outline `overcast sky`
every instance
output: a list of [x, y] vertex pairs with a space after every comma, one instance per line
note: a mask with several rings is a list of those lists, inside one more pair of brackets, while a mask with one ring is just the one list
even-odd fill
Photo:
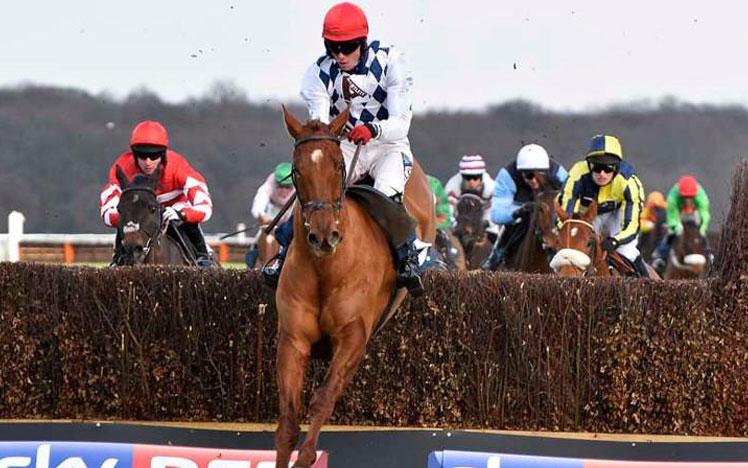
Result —
[[[416, 81], [414, 100], [415, 111], [442, 109], [473, 109], [515, 98], [525, 98], [552, 109], [581, 110], [636, 100], [658, 100], [667, 94], [694, 103], [748, 103], [748, 61], [745, 19], [748, 8], [738, 1], [575, 0], [430, 1], [374, 0], [359, 2], [369, 17], [370, 38], [394, 45], [410, 55]], [[78, 0], [56, 1], [24, 0], [4, 3], [0, 23], [0, 86], [28, 83], [73, 86], [95, 92], [108, 91], [118, 98], [143, 85], [172, 102], [203, 94], [216, 80], [233, 81], [254, 100], [288, 101], [297, 99], [300, 78], [308, 65], [322, 53], [321, 26], [325, 12], [335, 1], [236, 0], [174, 1], [144, 0]]]

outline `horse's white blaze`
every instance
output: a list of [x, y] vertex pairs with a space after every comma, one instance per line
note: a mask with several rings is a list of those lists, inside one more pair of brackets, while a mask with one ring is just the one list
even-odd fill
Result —
[[707, 261], [705, 256], [701, 254], [689, 254], [684, 257], [684, 264], [691, 266], [702, 266], [706, 265]]
[[140, 230], [140, 228], [139, 223], [133, 222], [135, 221], [129, 221], [123, 228], [123, 232], [125, 233], [136, 232]]
[[570, 233], [571, 237], [576, 237], [578, 233], [578, 229], [577, 227], [573, 227]]
[[554, 256], [550, 263], [550, 267], [557, 272], [562, 267], [571, 266], [581, 270], [585, 270], [590, 265], [591, 261], [590, 257], [584, 253], [574, 249], [565, 248], [558, 251]]
[[270, 234], [266, 236], [265, 241], [268, 245], [273, 243], [275, 239], [273, 235], [271, 234]]
[[323, 154], [322, 150], [318, 149], [316, 149], [312, 151], [311, 155], [311, 159], [313, 163], [317, 163], [322, 160]]

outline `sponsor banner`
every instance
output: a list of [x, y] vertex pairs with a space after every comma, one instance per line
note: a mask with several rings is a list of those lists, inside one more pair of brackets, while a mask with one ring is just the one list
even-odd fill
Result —
[[[0, 468], [275, 468], [275, 452], [266, 450], [227, 450], [219, 449], [112, 443], [60, 442], [0, 442]], [[313, 468], [328, 468], [328, 457], [325, 452], [318, 452], [318, 457]], [[293, 463], [296, 454], [291, 457]]]
[[625, 461], [590, 460], [535, 456], [496, 454], [489, 453], [445, 450], [431, 453], [428, 458], [427, 468], [748, 468], [748, 462], [659, 462]]

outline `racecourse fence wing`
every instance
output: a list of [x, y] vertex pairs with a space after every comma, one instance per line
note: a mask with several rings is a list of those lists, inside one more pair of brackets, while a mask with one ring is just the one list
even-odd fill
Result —
[[[748, 241], [748, 164], [737, 168], [730, 220], [723, 237], [718, 274], [709, 280], [656, 283], [644, 280], [562, 279], [548, 276], [478, 273], [431, 273], [426, 278], [429, 295], [406, 302], [395, 319], [371, 342], [366, 359], [334, 413], [334, 423], [512, 429], [691, 434], [748, 436], [748, 293], [745, 270]], [[24, 264], [0, 264], [0, 414], [2, 418], [85, 418], [175, 420], [274, 421], [277, 405], [274, 364], [276, 320], [271, 294], [254, 271], [209, 271], [167, 267], [100, 269]], [[317, 361], [307, 393], [321, 378], [326, 366]]]

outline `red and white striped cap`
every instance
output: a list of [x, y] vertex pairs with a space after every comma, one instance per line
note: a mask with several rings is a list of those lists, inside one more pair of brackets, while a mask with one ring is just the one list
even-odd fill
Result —
[[461, 159], [459, 165], [459, 169], [461, 174], [466, 175], [481, 175], [485, 173], [486, 169], [485, 162], [481, 155], [464, 155]]

